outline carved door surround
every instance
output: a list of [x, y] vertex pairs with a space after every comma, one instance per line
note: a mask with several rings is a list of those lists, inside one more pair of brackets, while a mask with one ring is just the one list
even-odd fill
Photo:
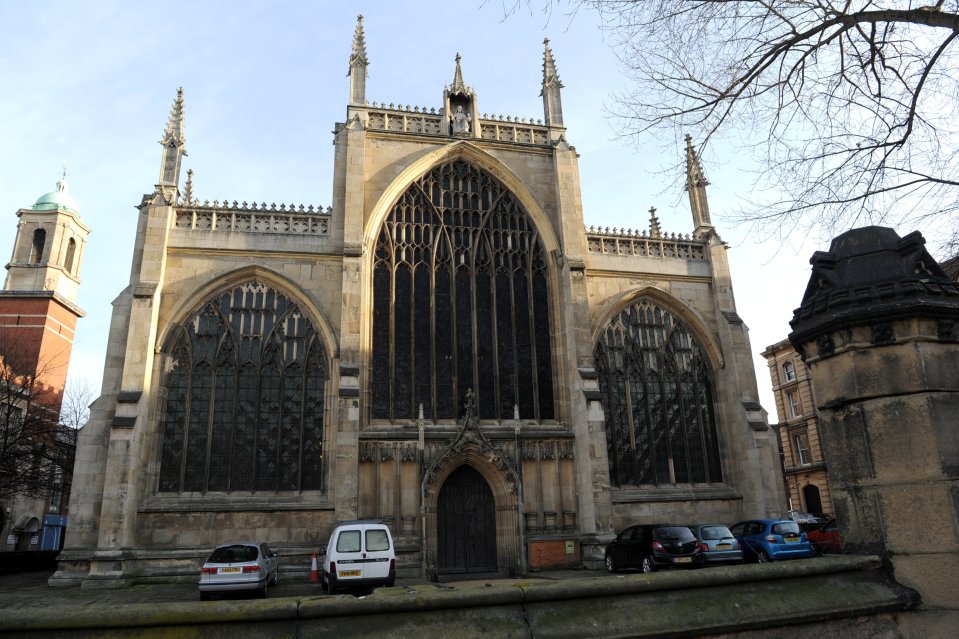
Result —
[[466, 416], [460, 420], [461, 428], [424, 468], [421, 490], [422, 494], [424, 550], [423, 557], [425, 574], [435, 575], [437, 570], [437, 507], [440, 490], [452, 473], [467, 464], [482, 476], [492, 493], [495, 516], [496, 552], [497, 571], [511, 573], [521, 570], [523, 544], [519, 508], [520, 477], [514, 462], [493, 444], [480, 429], [471, 392], [467, 392]]

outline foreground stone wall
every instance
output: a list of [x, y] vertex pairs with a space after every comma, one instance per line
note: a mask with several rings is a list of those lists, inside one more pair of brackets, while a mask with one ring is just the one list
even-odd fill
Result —
[[66, 639], [126, 637], [335, 637], [454, 637], [461, 639], [497, 637], [538, 638], [674, 637], [815, 638], [841, 636], [847, 639], [892, 639], [903, 636], [901, 628], [917, 601], [916, 593], [895, 583], [878, 557], [839, 557], [705, 570], [568, 579], [555, 581], [536, 580], [458, 587], [426, 585], [380, 589], [369, 597], [338, 596], [117, 606], [110, 610], [66, 607], [41, 613], [21, 608], [0, 617], [0, 633], [11, 638], [55, 635]]

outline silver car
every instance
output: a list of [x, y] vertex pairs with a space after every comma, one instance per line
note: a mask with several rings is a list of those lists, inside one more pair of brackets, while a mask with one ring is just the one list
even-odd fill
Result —
[[740, 542], [735, 538], [727, 526], [716, 524], [699, 524], [688, 526], [699, 541], [705, 560], [705, 565], [730, 564], [742, 564], [744, 560], [743, 552], [740, 546]]
[[252, 541], [229, 543], [217, 547], [203, 565], [198, 584], [201, 600], [208, 601], [214, 592], [223, 592], [249, 591], [265, 598], [269, 584], [276, 585], [278, 578], [278, 556], [266, 543]]

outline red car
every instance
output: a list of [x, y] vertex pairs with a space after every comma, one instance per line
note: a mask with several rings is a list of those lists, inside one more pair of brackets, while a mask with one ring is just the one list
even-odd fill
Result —
[[806, 532], [807, 538], [814, 546], [818, 554], [829, 553], [841, 553], [842, 549], [837, 520], [832, 519]]

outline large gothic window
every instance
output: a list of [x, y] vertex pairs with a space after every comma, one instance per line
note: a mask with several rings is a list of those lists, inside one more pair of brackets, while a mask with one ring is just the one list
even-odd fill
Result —
[[286, 295], [260, 282], [248, 282], [218, 295], [172, 331], [164, 349], [172, 365], [165, 377], [166, 405], [163, 417], [159, 488], [160, 492], [255, 491], [289, 491], [323, 489], [322, 454], [325, 383], [329, 375], [326, 350], [312, 323]]
[[660, 485], [721, 482], [722, 475], [712, 397], [712, 374], [701, 346], [682, 323], [650, 300], [642, 299], [625, 309], [608, 324], [595, 347], [594, 354], [606, 417], [606, 432], [611, 483], [616, 486]]
[[372, 417], [391, 420], [416, 418], [420, 404], [426, 418], [455, 419], [468, 389], [473, 388], [481, 419], [511, 419], [516, 404], [522, 418], [554, 419], [554, 403], [547, 274], [543, 247], [524, 209], [508, 189], [488, 173], [459, 159], [436, 167], [412, 184], [393, 206], [377, 238], [373, 270], [372, 389]]

